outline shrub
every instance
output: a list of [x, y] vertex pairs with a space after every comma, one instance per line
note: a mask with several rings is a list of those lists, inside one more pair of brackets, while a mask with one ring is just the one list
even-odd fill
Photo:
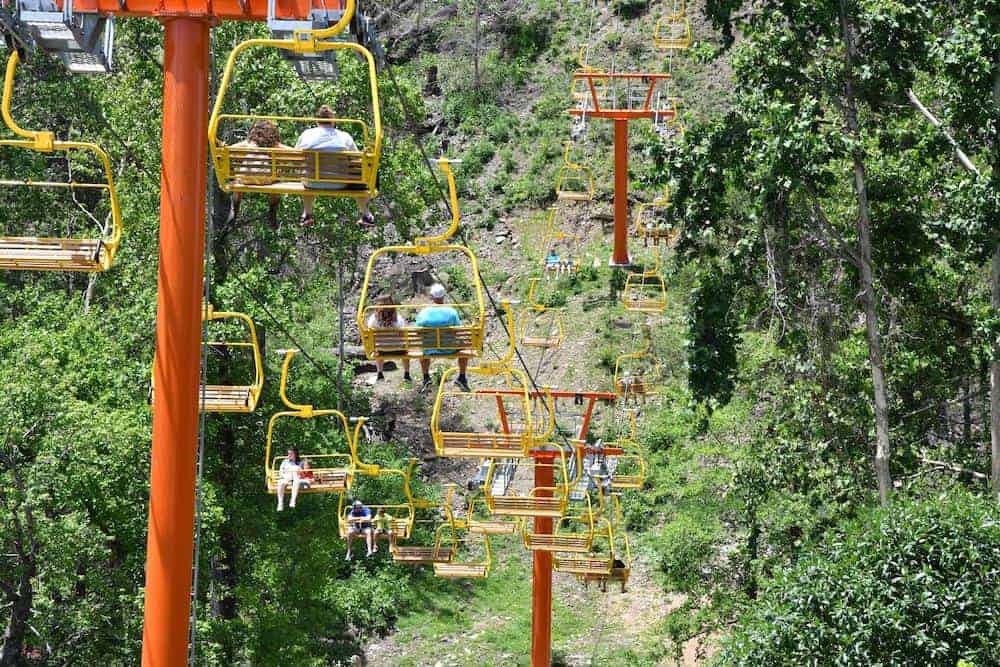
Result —
[[719, 532], [718, 525], [687, 514], [682, 514], [666, 525], [656, 539], [656, 548], [659, 568], [666, 578], [666, 583], [671, 589], [684, 592], [689, 592], [701, 582], [703, 568], [715, 552], [715, 545]]
[[824, 658], [842, 665], [954, 665], [961, 659], [980, 665], [1000, 663], [1000, 547], [1000, 510], [995, 502], [953, 489], [946, 495], [926, 500], [899, 499], [887, 508], [874, 511], [831, 534], [817, 551], [774, 580], [758, 602], [738, 624], [721, 657], [722, 665], [813, 664]]

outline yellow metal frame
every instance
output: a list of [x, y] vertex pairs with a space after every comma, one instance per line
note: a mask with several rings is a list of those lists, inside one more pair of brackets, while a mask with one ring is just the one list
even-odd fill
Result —
[[[519, 318], [517, 330], [519, 343], [526, 347], [536, 347], [546, 349], [552, 349], [559, 348], [563, 343], [565, 336], [563, 321], [560, 315], [556, 312], [548, 309], [537, 301], [535, 295], [539, 278], [530, 278], [527, 300], [528, 305]], [[541, 328], [548, 332], [545, 336], [528, 335], [537, 331]]]
[[[469, 532], [487, 535], [514, 535], [518, 528], [518, 520], [508, 520], [493, 518], [481, 519], [475, 517], [476, 509], [476, 499], [473, 499], [469, 504], [465, 521]], [[485, 510], [489, 511], [488, 506]], [[485, 506], [485, 502], [481, 503]]]
[[355, 473], [360, 471], [366, 474], [377, 474], [378, 467], [359, 463], [357, 455], [357, 447], [365, 419], [359, 417], [352, 432], [348, 418], [340, 411], [333, 409], [316, 409], [311, 405], [293, 403], [287, 396], [287, 384], [290, 365], [298, 350], [288, 350], [285, 355], [282, 367], [279, 389], [280, 399], [289, 410], [276, 412], [269, 420], [267, 429], [264, 465], [265, 485], [269, 493], [275, 493], [280, 465], [286, 457], [276, 455], [272, 457], [275, 424], [284, 419], [312, 419], [326, 417], [334, 417], [341, 427], [349, 452], [345, 454], [299, 455], [310, 460], [321, 458], [325, 459], [324, 463], [343, 462], [343, 465], [328, 466], [323, 468], [313, 468], [312, 472], [317, 476], [324, 474], [342, 474], [346, 477], [343, 488], [324, 488], [320, 486], [300, 489], [300, 493], [326, 493], [335, 492], [343, 495], [352, 485]]
[[[109, 157], [103, 149], [93, 143], [57, 140], [52, 131], [32, 131], [21, 128], [12, 117], [10, 107], [19, 56], [17, 49], [13, 49], [7, 63], [0, 113], [7, 128], [15, 135], [24, 139], [0, 139], [0, 146], [24, 149], [42, 153], [62, 152], [69, 156], [75, 151], [90, 153], [96, 157], [104, 172], [105, 182], [58, 182], [9, 179], [0, 180], [0, 185], [13, 187], [60, 188], [74, 190], [99, 190], [107, 193], [110, 207], [110, 229], [99, 239], [73, 239], [49, 237], [0, 237], [0, 269], [93, 272], [103, 272], [111, 267], [121, 242], [123, 227], [121, 210]], [[85, 249], [94, 254], [85, 258], [77, 255]]]
[[[589, 494], [582, 499], [584, 505], [577, 514], [567, 509], [568, 513], [556, 522], [554, 531], [547, 533], [536, 533], [528, 529], [527, 521], [522, 522], [521, 527], [522, 540], [526, 549], [534, 551], [543, 551], [577, 553], [584, 553], [590, 550], [593, 539], [595, 527], [594, 514]], [[582, 529], [582, 532], [567, 530], [571, 525]]]
[[[545, 432], [536, 434], [530, 394], [530, 379], [524, 371], [512, 367], [511, 362], [516, 351], [515, 342], [516, 333], [510, 303], [504, 300], [502, 304], [507, 322], [507, 330], [511, 333], [506, 353], [501, 359], [467, 369], [467, 375], [492, 381], [502, 381], [504, 386], [476, 389], [470, 392], [447, 390], [449, 381], [460, 372], [459, 368], [451, 367], [442, 374], [431, 416], [431, 433], [437, 454], [444, 457], [467, 458], [499, 457], [504, 458], [518, 458], [526, 456], [529, 450], [539, 442], [546, 441], [554, 430], [554, 410], [551, 398], [548, 394], [549, 418]], [[483, 399], [493, 398], [501, 403], [505, 397], [516, 396], [523, 416], [523, 422], [518, 430], [511, 428], [509, 422], [503, 432], [457, 431], [444, 431], [441, 425], [443, 405], [446, 398], [452, 396], [473, 397]]]
[[[523, 461], [524, 465], [529, 466], [532, 474], [537, 466], [545, 466], [554, 468], [554, 485], [545, 487], [534, 487], [525, 495], [507, 494], [495, 496], [491, 493], [492, 484], [497, 462], [491, 461], [486, 478], [482, 487], [487, 507], [496, 516], [533, 517], [547, 517], [560, 518], [565, 515], [570, 491], [570, 484], [565, 454], [560, 448], [557, 457], [550, 462], [544, 462], [537, 460]], [[542, 493], [552, 494], [547, 496]]]
[[[436, 562], [433, 565], [435, 575], [443, 578], [456, 579], [478, 579], [488, 577], [492, 566], [492, 550], [489, 537], [490, 533], [474, 530], [469, 519], [461, 520], [455, 518], [450, 507], [446, 507], [446, 515], [452, 527], [452, 542], [455, 554], [448, 563]], [[461, 545], [467, 545], [475, 540], [483, 544], [483, 560], [461, 561], [455, 558], [461, 553]]]
[[[380, 509], [393, 514], [393, 533], [396, 539], [409, 539], [415, 520], [415, 509], [414, 500], [410, 492], [410, 482], [416, 462], [413, 458], [405, 469], [385, 468], [374, 465], [361, 464], [357, 471], [360, 475], [370, 477], [400, 477], [404, 489], [405, 503], [372, 504], [364, 503], [372, 511], [373, 515], [370, 521], [374, 524], [374, 517]], [[345, 516], [350, 507], [345, 506], [347, 494], [340, 494], [338, 502], [338, 533], [341, 539], [347, 539], [347, 527], [351, 521]]]
[[[622, 302], [627, 312], [662, 313], [667, 309], [667, 290], [665, 280], [659, 271], [660, 265], [659, 257], [657, 254], [653, 267], [648, 270], [630, 273], [627, 277], [622, 293]], [[655, 296], [649, 296], [649, 292], [655, 292]]]
[[595, 191], [595, 182], [592, 171], [589, 167], [571, 161], [569, 157], [572, 142], [566, 142], [563, 155], [563, 163], [558, 170], [555, 187], [557, 199], [561, 201], [592, 201]]
[[[614, 550], [614, 529], [611, 522], [606, 516], [595, 517], [595, 521], [591, 544], [585, 552], [557, 552], [553, 559], [553, 568], [557, 571], [565, 573], [575, 574], [579, 576], [590, 575], [606, 576], [611, 574], [615, 557]], [[606, 546], [607, 552], [596, 551], [595, 547], [601, 544]]]
[[[416, 509], [434, 510], [440, 513], [441, 519], [434, 532], [434, 545], [399, 545], [397, 540], [390, 541], [390, 549], [394, 562], [406, 565], [423, 565], [450, 562], [454, 555], [456, 546], [454, 542], [455, 528], [451, 510], [455, 487], [454, 483], [447, 485], [444, 497], [440, 502], [423, 499], [417, 499], [413, 496], [409, 477], [404, 480], [404, 491], [413, 510], [415, 524], [419, 522], [416, 516]], [[450, 532], [451, 546], [446, 546], [445, 535]]]
[[[450, 226], [441, 235], [416, 238], [411, 244], [383, 247], [375, 250], [369, 258], [359, 301], [357, 320], [362, 345], [368, 359], [418, 358], [424, 356], [434, 359], [445, 359], [466, 356], [479, 357], [482, 353], [486, 316], [484, 292], [480, 278], [478, 260], [467, 246], [447, 243], [457, 232], [460, 222], [460, 212], [454, 175], [448, 160], [442, 159], [437, 162], [448, 183], [452, 216]], [[386, 328], [368, 327], [367, 316], [380, 307], [367, 305], [378, 261], [382, 255], [393, 254], [425, 256], [447, 252], [460, 253], [468, 259], [475, 300], [475, 304], [450, 304], [454, 306], [472, 306], [477, 311], [469, 324], [439, 328], [409, 326], [402, 328]], [[450, 339], [468, 336], [470, 342], [466, 352], [446, 343]], [[383, 334], [391, 337], [390, 350], [381, 349], [378, 340]], [[447, 354], [424, 354], [425, 349], [455, 351]], [[390, 307], [399, 310], [411, 310], [425, 307], [396, 305]]]
[[238, 320], [245, 325], [249, 334], [249, 340], [243, 341], [203, 341], [202, 346], [237, 348], [251, 348], [254, 362], [254, 379], [252, 384], [244, 386], [207, 385], [206, 389], [211, 390], [213, 387], [217, 389], [228, 390], [242, 389], [247, 391], [247, 402], [244, 406], [228, 407], [222, 405], [204, 410], [208, 412], [218, 412], [251, 413], [255, 411], [263, 388], [264, 380], [264, 370], [260, 347], [255, 325], [252, 319], [247, 315], [239, 312], [217, 311], [209, 304], [204, 304], [202, 318], [203, 322], [209, 322], [230, 319]]
[[614, 369], [613, 381], [614, 391], [621, 397], [625, 398], [639, 396], [647, 396], [656, 395], [658, 391], [659, 377], [647, 378], [644, 374], [641, 388], [638, 392], [634, 383], [628, 385], [623, 381], [626, 377], [623, 366], [630, 360], [648, 360], [651, 372], [655, 374], [659, 368], [659, 362], [648, 349], [623, 354], [616, 357]]
[[[608, 457], [617, 459], [617, 464], [615, 470], [610, 476], [610, 485], [612, 490], [637, 490], [642, 488], [648, 475], [648, 466], [643, 448], [639, 443], [637, 435], [637, 419], [635, 411], [631, 411], [629, 415], [630, 431], [629, 435], [607, 443], [606, 447], [623, 449], [625, 453]], [[623, 462], [635, 466], [636, 471], [625, 474], [618, 472], [622, 467]]]
[[[679, 6], [665, 16], [658, 19], [654, 29], [653, 42], [657, 48], [665, 50], [682, 50], [691, 47], [693, 39], [692, 29], [690, 21], [686, 14], [685, 4], [682, 0]], [[680, 31], [676, 30], [680, 26]]]
[[652, 240], [654, 245], [658, 245], [661, 240], [665, 241], [667, 246], [671, 247], [676, 241], [680, 234], [680, 230], [672, 228], [668, 229], [658, 229], [645, 220], [646, 216], [669, 208], [671, 204], [669, 186], [666, 186], [663, 194], [657, 197], [651, 202], [644, 202], [637, 207], [635, 217], [635, 228], [636, 234], [639, 238]]
[[[571, 84], [571, 96], [574, 102], [581, 102], [588, 103], [592, 97], [590, 86], [587, 80], [573, 77]], [[585, 43], [581, 45], [577, 55], [577, 66], [576, 73], [604, 73], [604, 70], [590, 66], [586, 64], [586, 52], [589, 48], [589, 44]], [[594, 89], [598, 96], [599, 101], [602, 101], [606, 92], [607, 85], [607, 81], [603, 80], [594, 80]]]
[[569, 257], [560, 259], [569, 259], [571, 266], [567, 268], [571, 274], [577, 271], [582, 267], [580, 246], [583, 244], [580, 236], [574, 233], [566, 232], [558, 228], [556, 220], [559, 208], [553, 205], [549, 210], [546, 225], [546, 231], [542, 240], [542, 268], [544, 272], [550, 270], [547, 261], [549, 250], [559, 242], [568, 240], [572, 242], [569, 252]]
[[[377, 173], [382, 149], [383, 133], [376, 67], [372, 54], [360, 44], [347, 41], [334, 41], [348, 26], [355, 10], [355, 0], [347, 0], [347, 5], [341, 18], [335, 25], [323, 30], [296, 30], [291, 39], [251, 39], [238, 44], [230, 54], [225, 67], [208, 127], [209, 148], [220, 188], [227, 192], [239, 192], [350, 198], [370, 198], [377, 195]], [[334, 123], [360, 125], [364, 139], [364, 148], [359, 151], [338, 151], [333, 153], [360, 158], [362, 173], [358, 179], [323, 176], [320, 166], [323, 156], [329, 156], [332, 152], [287, 148], [231, 147], [218, 139], [218, 127], [223, 120], [315, 121], [319, 119], [268, 115], [223, 114], [222, 109], [226, 93], [231, 83], [239, 54], [253, 48], [272, 48], [300, 54], [314, 54], [330, 51], [350, 51], [361, 57], [367, 64], [373, 119], [373, 141], [369, 142], [369, 128], [365, 122], [357, 119], [331, 119]], [[233, 175], [231, 157], [243, 153], [258, 157], [266, 154], [272, 175], [258, 178]], [[281, 159], [307, 158], [313, 163], [308, 177], [291, 177], [285, 182], [279, 168]], [[341, 189], [303, 187], [303, 181], [345, 186]]]
[[[629, 537], [624, 527], [624, 519], [622, 513], [619, 494], [613, 493], [606, 499], [602, 491], [599, 498], [601, 518], [606, 521], [610, 530], [609, 545], [611, 567], [605, 572], [598, 571], [588, 572], [575, 572], [578, 579], [586, 584], [592, 581], [604, 582], [611, 581], [620, 582], [623, 590], [629, 579], [633, 558]], [[617, 559], [621, 561], [623, 566], [615, 567], [613, 562]]]

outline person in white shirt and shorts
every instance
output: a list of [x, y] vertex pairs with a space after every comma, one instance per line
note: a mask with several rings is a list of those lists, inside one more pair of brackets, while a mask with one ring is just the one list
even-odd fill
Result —
[[[352, 136], [348, 133], [337, 129], [333, 121], [335, 114], [329, 105], [322, 105], [317, 112], [317, 125], [304, 131], [298, 139], [295, 148], [303, 150], [326, 151], [355, 151], [359, 150]], [[303, 195], [303, 204], [302, 223], [308, 226], [314, 223], [313, 211], [315, 196]], [[370, 211], [368, 197], [357, 199], [362, 222], [370, 225], [375, 221]], [[344, 184], [307, 181], [303, 182], [307, 189], [344, 189]]]

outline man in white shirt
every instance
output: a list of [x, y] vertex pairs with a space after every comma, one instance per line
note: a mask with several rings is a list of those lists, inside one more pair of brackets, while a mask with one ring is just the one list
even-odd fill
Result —
[[[352, 136], [348, 133], [337, 129], [333, 121], [317, 120], [317, 126], [306, 130], [301, 134], [296, 144], [297, 149], [321, 151], [355, 151], [359, 150]], [[314, 223], [313, 210], [315, 197], [306, 195], [303, 199], [303, 207], [302, 222], [307, 226]], [[368, 207], [369, 200], [365, 197], [357, 199], [362, 221], [366, 224], [371, 224], [375, 221]], [[304, 181], [306, 188], [321, 189], [343, 189], [343, 184]], [[317, 110], [317, 119], [334, 119], [335, 115], [332, 109], [327, 105], [323, 105]]]

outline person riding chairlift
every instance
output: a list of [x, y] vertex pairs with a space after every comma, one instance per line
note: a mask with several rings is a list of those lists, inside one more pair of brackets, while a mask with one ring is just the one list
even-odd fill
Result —
[[[366, 317], [366, 326], [371, 329], [401, 329], [407, 326], [407, 322], [391, 294], [382, 294], [375, 299], [375, 309]], [[383, 353], [389, 355], [399, 354], [404, 371], [404, 381], [408, 382], [412, 380], [410, 372], [410, 360], [406, 355], [406, 350], [388, 350]], [[380, 358], [375, 360], [377, 374], [376, 381], [384, 381], [384, 360]]]
[[297, 449], [291, 447], [279, 468], [276, 488], [277, 496], [277, 511], [281, 512], [284, 508], [284, 494], [286, 488], [291, 488], [290, 508], [295, 508], [299, 492], [304, 483], [302, 476], [303, 465]]
[[[348, 133], [337, 129], [334, 122], [335, 114], [329, 105], [322, 105], [316, 113], [317, 125], [304, 131], [298, 139], [295, 149], [328, 152], [359, 150], [352, 136]], [[310, 226], [316, 222], [313, 215], [315, 196], [303, 195], [303, 211], [301, 221], [304, 226]], [[357, 199], [363, 225], [370, 225], [374, 223], [374, 218], [369, 209], [369, 198], [363, 197]], [[306, 189], [344, 189], [344, 185], [340, 183], [328, 183], [307, 180], [303, 182]]]
[[[461, 318], [455, 307], [443, 305], [446, 292], [444, 286], [439, 283], [434, 283], [431, 287], [429, 292], [432, 303], [420, 310], [415, 322], [416, 327], [439, 328], [461, 325]], [[440, 355], [447, 355], [455, 352], [451, 349], [425, 349], [420, 360], [422, 374], [422, 382], [421, 391], [427, 391], [431, 386], [429, 371], [431, 361], [429, 356]], [[468, 358], [459, 356], [458, 361], [459, 373], [455, 383], [463, 391], [467, 392], [471, 391], [467, 380], [466, 371], [468, 364]]]
[[372, 512], [359, 500], [355, 500], [347, 513], [346, 519], [348, 523], [347, 532], [347, 548], [345, 560], [351, 560], [353, 541], [363, 535], [367, 546], [367, 554], [369, 558], [376, 550], [374, 542], [374, 532], [372, 522]]

